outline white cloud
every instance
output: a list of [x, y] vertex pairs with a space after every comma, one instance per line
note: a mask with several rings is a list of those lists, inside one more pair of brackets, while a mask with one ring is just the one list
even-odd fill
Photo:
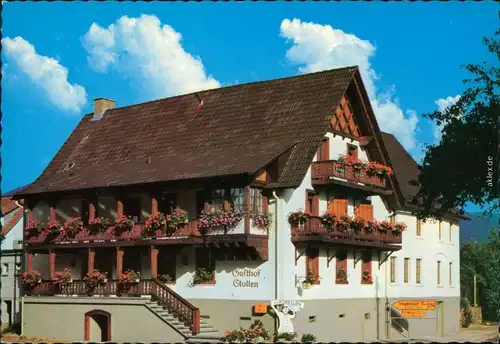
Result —
[[[435, 103], [438, 107], [438, 111], [442, 112], [449, 107], [453, 105], [459, 100], [461, 96], [459, 95], [454, 96], [456, 97], [449, 96], [446, 98], [441, 98], [435, 101]], [[441, 140], [443, 127], [445, 126], [442, 122], [439, 126], [435, 121], [434, 123], [434, 133], [435, 143], [439, 143]]]
[[132, 76], [154, 97], [163, 97], [220, 87], [220, 83], [211, 76], [207, 76], [201, 58], [193, 56], [184, 50], [181, 44], [181, 34], [177, 32], [169, 25], [162, 25], [159, 19], [153, 15], [142, 15], [137, 18], [123, 16], [105, 29], [94, 22], [83, 38], [83, 45], [89, 54], [88, 59], [90, 65], [98, 72], [105, 72], [111, 67], [115, 68], [119, 73]]
[[289, 61], [299, 66], [299, 71], [303, 73], [315, 72], [323, 70], [355, 65], [359, 66], [364, 83], [381, 130], [394, 134], [407, 150], [417, 148], [417, 144], [415, 136], [418, 118], [414, 110], [409, 109], [405, 111], [400, 107], [398, 99], [394, 97], [395, 88], [393, 85], [387, 92], [381, 92], [376, 89], [375, 81], [379, 78], [371, 65], [370, 59], [374, 54], [376, 49], [369, 41], [360, 39], [356, 36], [334, 28], [329, 25], [322, 25], [310, 22], [303, 22], [298, 19], [284, 19], [281, 24], [281, 36], [293, 42], [293, 46], [287, 51], [286, 55]]
[[16, 37], [12, 39], [7, 37], [1, 40], [4, 52], [7, 58], [13, 62], [31, 81], [42, 89], [50, 102], [61, 110], [75, 112], [80, 112], [82, 108], [87, 102], [87, 95], [84, 87], [77, 84], [71, 84], [68, 80], [68, 69], [60, 64], [58, 60], [53, 58], [37, 54], [33, 45], [21, 37]]

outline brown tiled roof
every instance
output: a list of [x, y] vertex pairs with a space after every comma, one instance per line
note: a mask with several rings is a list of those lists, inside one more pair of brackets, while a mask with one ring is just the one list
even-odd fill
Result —
[[18, 208], [9, 221], [6, 225], [2, 227], [2, 232], [5, 236], [21, 219], [22, 221], [23, 213], [23, 208]]
[[[105, 111], [103, 119], [92, 121], [93, 114], [86, 114], [71, 135], [39, 178], [26, 189], [22, 191], [23, 195], [36, 193], [176, 180], [245, 174], [253, 174], [290, 148], [294, 147], [276, 184], [280, 187], [294, 187], [300, 185], [320, 142], [328, 127], [328, 116], [347, 89], [358, 67], [348, 67], [339, 69], [268, 81], [233, 86], [184, 95]], [[203, 101], [203, 106], [197, 111], [199, 103], [197, 96]], [[75, 164], [72, 168], [65, 170], [67, 164]]]
[[4, 216], [12, 211], [18, 207], [15, 200], [10, 197], [2, 197], [1, 200], [1, 206], [2, 216]]
[[405, 201], [409, 202], [419, 191], [419, 186], [414, 184], [414, 181], [417, 181], [420, 172], [418, 164], [393, 135], [388, 133], [382, 132], [382, 139], [389, 155], [397, 185]]

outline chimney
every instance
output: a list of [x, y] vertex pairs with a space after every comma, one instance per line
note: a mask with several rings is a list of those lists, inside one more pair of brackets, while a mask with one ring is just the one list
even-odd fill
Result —
[[93, 120], [97, 120], [101, 119], [105, 111], [109, 109], [114, 109], [116, 104], [117, 103], [113, 100], [104, 98], [98, 98], [94, 99], [94, 113]]

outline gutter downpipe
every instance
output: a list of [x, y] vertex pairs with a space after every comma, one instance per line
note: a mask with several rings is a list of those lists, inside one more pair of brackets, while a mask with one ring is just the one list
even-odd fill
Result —
[[[26, 215], [27, 209], [16, 201], [16, 205], [20, 206], [23, 210], [23, 234], [22, 249], [22, 253], [20, 258], [21, 272], [25, 272], [25, 259], [24, 228], [26, 228], [27, 224], [27, 220]], [[24, 318], [23, 314], [24, 308], [24, 288], [22, 283], [19, 283], [20, 287], [20, 307], [19, 311], [20, 325], [20, 336], [22, 337], [24, 334]]]
[[[278, 298], [278, 260], [279, 262], [278, 255], [278, 233], [279, 203], [279, 199], [277, 195], [275, 190], [273, 190], [272, 195], [274, 199], [275, 205], [275, 223], [274, 234], [275, 238], [274, 239], [275, 243], [274, 252], [274, 261], [275, 259], [274, 266], [275, 283], [274, 290], [274, 299], [277, 300]], [[275, 314], [274, 320], [275, 334], [278, 330], [278, 319]]]
[[385, 310], [386, 326], [385, 330], [386, 334], [386, 340], [389, 340], [390, 336], [390, 311], [388, 297], [388, 290], [387, 292], [388, 284], [388, 265], [386, 261], [385, 263], [385, 290]]

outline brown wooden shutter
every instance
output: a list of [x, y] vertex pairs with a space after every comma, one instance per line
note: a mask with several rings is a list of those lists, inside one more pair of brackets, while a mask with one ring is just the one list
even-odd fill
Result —
[[338, 217], [345, 216], [347, 216], [348, 202], [348, 200], [344, 198], [344, 199], [340, 198], [336, 198], [331, 201], [328, 207], [328, 212]]
[[359, 204], [355, 209], [355, 216], [359, 217], [364, 220], [367, 221], [373, 221], [373, 205], [369, 204]]
[[315, 277], [315, 283], [319, 283], [320, 278], [319, 273], [319, 249], [317, 248], [308, 248], [306, 254], [306, 277], [308, 277], [308, 273], [310, 270]]
[[330, 160], [329, 145], [329, 138], [325, 138], [322, 143], [320, 147], [318, 156], [318, 160], [323, 161]]

